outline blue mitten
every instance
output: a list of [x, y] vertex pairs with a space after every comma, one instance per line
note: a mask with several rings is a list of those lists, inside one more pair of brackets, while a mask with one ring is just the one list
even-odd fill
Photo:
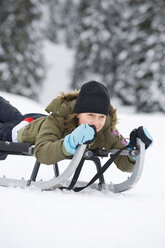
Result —
[[132, 146], [136, 146], [136, 138], [138, 138], [142, 140], [145, 145], [145, 149], [146, 149], [152, 145], [153, 141], [153, 139], [151, 135], [147, 129], [145, 127], [141, 126], [138, 128], [133, 130], [130, 134], [130, 145]]
[[[142, 127], [143, 129], [143, 133], [142, 142], [144, 140], [144, 142], [146, 146], [146, 149], [152, 145], [153, 143], [153, 139], [151, 135], [148, 130], [144, 127]], [[145, 141], [145, 140], [149, 140], [147, 141]]]
[[64, 138], [64, 142], [63, 143], [65, 148], [68, 153], [73, 154], [75, 153], [78, 145], [86, 143], [91, 143], [95, 140], [96, 136], [96, 128], [94, 126], [90, 126], [87, 124], [82, 124], [76, 128], [72, 133], [68, 135]]

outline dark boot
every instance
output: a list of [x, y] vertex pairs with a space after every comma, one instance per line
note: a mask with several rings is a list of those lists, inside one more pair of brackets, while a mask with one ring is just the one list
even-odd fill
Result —
[[0, 121], [1, 123], [12, 122], [17, 120], [21, 118], [22, 116], [21, 112], [16, 108], [12, 106], [9, 102], [2, 97], [0, 97]]

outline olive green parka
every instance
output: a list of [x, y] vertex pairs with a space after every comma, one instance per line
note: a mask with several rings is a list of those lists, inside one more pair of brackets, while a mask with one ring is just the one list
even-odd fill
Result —
[[[68, 158], [64, 153], [62, 148], [63, 146], [63, 140], [66, 135], [71, 132], [65, 129], [64, 128], [64, 120], [66, 120], [69, 115], [74, 113], [74, 108], [78, 94], [78, 92], [76, 91], [64, 95], [64, 94], [56, 98], [49, 104], [45, 110], [50, 114], [46, 117], [42, 117], [29, 123], [23, 130], [21, 138], [21, 142], [29, 142], [35, 144], [34, 154], [39, 162], [49, 165]], [[110, 149], [121, 148], [124, 146], [121, 142], [120, 138], [113, 135], [111, 131], [116, 130], [117, 117], [115, 109], [111, 105], [109, 114], [107, 115], [105, 124], [101, 131], [97, 132], [97, 137], [94, 143], [90, 146], [90, 150], [106, 148], [104, 149], [109, 153]], [[135, 163], [132, 158], [128, 156], [124, 156], [120, 155], [114, 162], [120, 170], [128, 172], [132, 172]], [[75, 128], [73, 126], [73, 131]]]

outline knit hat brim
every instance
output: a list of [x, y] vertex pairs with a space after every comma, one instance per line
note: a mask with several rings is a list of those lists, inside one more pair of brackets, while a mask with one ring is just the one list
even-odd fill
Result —
[[109, 113], [110, 107], [110, 100], [108, 91], [106, 87], [102, 84], [98, 82], [94, 81], [90, 81], [90, 82], [85, 83], [81, 88], [79, 95], [78, 95], [75, 107], [75, 113], [97, 113], [106, 115]]

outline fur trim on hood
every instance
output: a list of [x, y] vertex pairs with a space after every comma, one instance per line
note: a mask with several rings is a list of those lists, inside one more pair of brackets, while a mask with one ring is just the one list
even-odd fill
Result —
[[69, 101], [75, 99], [77, 99], [77, 97], [79, 93], [79, 92], [80, 91], [76, 90], [71, 92], [65, 93], [62, 92], [61, 95], [57, 96], [57, 99], [63, 99]]

